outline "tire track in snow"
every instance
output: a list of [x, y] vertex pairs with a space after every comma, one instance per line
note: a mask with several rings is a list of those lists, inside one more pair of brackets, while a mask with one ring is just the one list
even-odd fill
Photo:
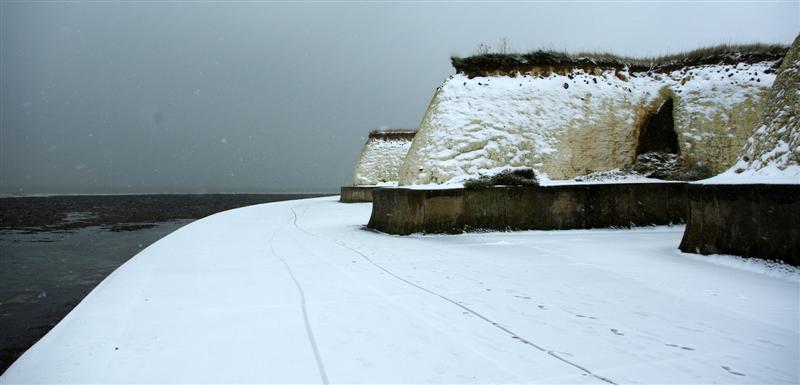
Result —
[[300, 295], [302, 312], [307, 336], [315, 357], [320, 377], [323, 384], [327, 385], [330, 383], [328, 379], [324, 364], [315, 339], [308, 315], [307, 304], [304, 291], [300, 283], [295, 276], [290, 266], [285, 259], [278, 255], [275, 251], [273, 241], [278, 230], [275, 230], [269, 240], [270, 248], [271, 253], [281, 261], [285, 267], [293, 281]]
[[413, 318], [425, 323], [431, 328], [455, 341], [465, 349], [469, 350], [481, 357], [500, 371], [518, 379], [510, 382], [522, 382], [520, 375], [514, 370], [499, 362], [483, 352], [472, 347], [462, 339], [457, 337], [453, 333], [438, 326], [426, 316], [422, 315], [402, 304], [397, 302], [397, 298], [386, 295], [384, 290], [371, 284], [322, 258], [321, 258], [312, 250], [302, 245], [299, 237], [305, 235], [309, 235], [327, 242], [331, 242], [327, 239], [321, 238], [312, 233], [304, 232], [298, 226], [298, 238], [292, 237], [298, 247], [302, 248], [320, 262], [329, 266], [330, 268], [335, 269], [346, 278], [355, 284], [362, 286], [366, 289], [381, 296], [386, 303], [391, 303], [393, 306], [409, 313], [409, 317]]
[[[509, 335], [513, 338], [571, 366], [599, 380], [609, 384], [617, 385], [617, 383], [605, 377], [594, 373], [586, 368], [559, 355], [552, 350], [546, 349], [535, 343], [522, 337], [514, 332], [467, 306], [452, 299], [406, 279], [396, 274], [379, 264], [375, 262], [365, 254], [337, 239], [333, 239], [334, 243], [355, 253], [362, 257], [367, 262], [394, 278], [429, 294], [440, 298], [458, 307], [482, 320]], [[289, 208], [293, 215], [293, 225], [300, 231], [314, 237], [325, 240], [328, 240], [299, 226], [297, 222], [298, 217], [295, 209], [296, 205]]]

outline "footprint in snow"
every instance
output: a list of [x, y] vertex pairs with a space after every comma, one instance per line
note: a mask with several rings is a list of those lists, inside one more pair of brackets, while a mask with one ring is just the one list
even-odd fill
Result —
[[531, 297], [525, 296], [521, 296], [515, 295], [514, 297], [516, 298], [529, 300], [530, 298], [531, 300]]
[[614, 328], [610, 329], [611, 332], [617, 335], [621, 336], [625, 335], [622, 333], [618, 331], [620, 330], [616, 329], [612, 329]]
[[743, 373], [737, 372], [731, 369], [730, 367], [726, 366], [721, 366], [723, 369], [732, 374], [739, 376], [747, 376]]
[[583, 315], [579, 314], [576, 314], [576, 317], [585, 318], [593, 319], [597, 319], [596, 317]]
[[542, 310], [546, 310], [545, 306], [543, 305], [537, 305], [538, 308]]
[[757, 341], [763, 344], [774, 347], [783, 347], [785, 346], [771, 341], [762, 339], [758, 339]]
[[690, 347], [682, 346], [674, 344], [665, 344], [666, 346], [678, 348], [685, 350], [694, 351], [695, 349]]

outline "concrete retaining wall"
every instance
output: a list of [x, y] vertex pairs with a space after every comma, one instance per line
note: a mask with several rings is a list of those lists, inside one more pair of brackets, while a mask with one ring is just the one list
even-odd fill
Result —
[[779, 259], [796, 266], [800, 266], [800, 185], [689, 185], [687, 191], [689, 206], [687, 225], [680, 247], [681, 251], [703, 254], [728, 254], [769, 259]]
[[398, 188], [384, 188], [373, 192], [373, 208], [368, 227], [387, 233], [405, 235], [413, 233], [457, 233], [469, 230], [577, 229], [611, 227], [628, 227], [636, 225], [657, 225], [684, 222], [686, 217], [686, 183], [659, 183], [655, 184], [609, 184], [521, 187], [510, 186], [475, 189], [452, 189], [418, 190]]
[[340, 202], [347, 203], [372, 202], [372, 191], [381, 187], [373, 186], [342, 186], [340, 189]]

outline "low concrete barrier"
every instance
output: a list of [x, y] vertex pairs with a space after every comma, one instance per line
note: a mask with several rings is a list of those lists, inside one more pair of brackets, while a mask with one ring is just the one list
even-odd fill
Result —
[[422, 190], [399, 188], [384, 188], [373, 191], [373, 208], [368, 227], [387, 233], [405, 235], [413, 233], [457, 233], [470, 230], [580, 229], [610, 227], [627, 227], [641, 225], [659, 225], [684, 222], [686, 217], [686, 183], [631, 183], [627, 184], [595, 184], [527, 187], [517, 186], [505, 186], [471, 189], [442, 189]]
[[681, 251], [702, 254], [728, 254], [769, 259], [779, 259], [796, 266], [800, 266], [800, 185], [693, 185], [688, 186], [688, 196], [689, 208], [686, 228], [680, 247]]
[[376, 189], [381, 188], [376, 186], [342, 186], [340, 189], [340, 202], [347, 203], [372, 202], [372, 191]]

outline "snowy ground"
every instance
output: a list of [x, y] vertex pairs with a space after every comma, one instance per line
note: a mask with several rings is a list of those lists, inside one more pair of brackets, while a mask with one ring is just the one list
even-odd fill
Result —
[[1, 384], [36, 382], [110, 383], [121, 382], [201, 383], [218, 382], [301, 383], [497, 383], [502, 382], [593, 383], [799, 383], [800, 275], [796, 272], [749, 264], [727, 257], [701, 257], [677, 252], [683, 227], [663, 227], [628, 230], [555, 231], [399, 237], [361, 230], [370, 213], [370, 204], [340, 204], [332, 197], [261, 205], [225, 212], [190, 224], [149, 247], [113, 273], [48, 334], [17, 361], [0, 379]]

